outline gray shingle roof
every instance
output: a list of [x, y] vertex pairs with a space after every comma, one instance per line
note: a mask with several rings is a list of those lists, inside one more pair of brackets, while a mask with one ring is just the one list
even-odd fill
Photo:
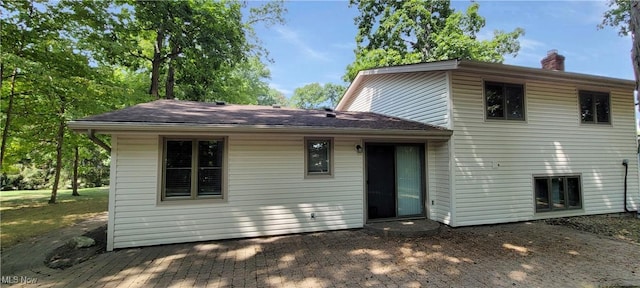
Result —
[[[151, 124], [220, 125], [245, 126], [320, 128], [347, 128], [384, 130], [388, 129], [395, 130], [448, 131], [447, 129], [440, 127], [369, 112], [329, 112], [322, 110], [309, 110], [289, 108], [274, 108], [270, 106], [240, 105], [219, 105], [211, 103], [171, 100], [157, 100], [152, 102], [144, 103], [122, 109], [88, 117], [73, 122], [80, 123], [105, 122], [115, 124]], [[327, 114], [334, 114], [336, 117], [327, 117]]]

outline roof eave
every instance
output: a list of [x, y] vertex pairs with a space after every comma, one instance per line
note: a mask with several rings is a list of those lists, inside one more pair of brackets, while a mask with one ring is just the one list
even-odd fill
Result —
[[587, 85], [601, 85], [613, 87], [618, 87], [626, 89], [635, 89], [635, 82], [631, 80], [608, 77], [571, 72], [549, 70], [538, 68], [526, 67], [496, 63], [492, 63], [469, 60], [460, 60], [456, 70], [470, 72], [483, 73], [502, 74], [508, 76], [517, 76], [546, 81], [567, 81]]
[[109, 122], [87, 121], [70, 121], [67, 126], [72, 130], [78, 132], [84, 132], [91, 131], [102, 134], [144, 133], [148, 134], [169, 133], [199, 133], [203, 132], [236, 133], [255, 133], [314, 134], [357, 135], [409, 136], [440, 137], [448, 138], [454, 132], [446, 129], [434, 130], [373, 129], [367, 128], [346, 128], [311, 126], [258, 125], [213, 124], [181, 123], [150, 123], [128, 122]]
[[608, 77], [571, 72], [547, 70], [539, 68], [526, 67], [497, 63], [493, 63], [470, 60], [448, 60], [444, 61], [432, 62], [364, 70], [359, 72], [354, 80], [348, 88], [335, 110], [342, 111], [354, 95], [356, 90], [366, 76], [396, 73], [404, 73], [455, 70], [479, 73], [484, 73], [501, 74], [509, 76], [517, 76], [548, 81], [569, 81], [580, 84], [589, 85], [597, 85], [621, 88], [635, 90], [635, 82], [631, 80]]
[[355, 78], [350, 84], [338, 103], [334, 109], [334, 110], [339, 111], [341, 111], [349, 100], [353, 97], [355, 91], [362, 81], [363, 75], [361, 70], [356, 76]]

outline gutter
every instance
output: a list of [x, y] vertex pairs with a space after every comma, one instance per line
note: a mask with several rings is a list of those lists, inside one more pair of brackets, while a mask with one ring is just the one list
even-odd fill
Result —
[[110, 155], [111, 153], [111, 147], [110, 147], [100, 139], [95, 136], [94, 133], [95, 131], [92, 129], [87, 129], [87, 135], [90, 140], [107, 151]]
[[126, 133], [149, 134], [154, 134], [171, 132], [176, 133], [212, 132], [227, 133], [259, 133], [269, 134], [275, 133], [298, 134], [324, 134], [347, 135], [393, 136], [402, 136], [429, 137], [447, 139], [453, 134], [453, 131], [445, 129], [431, 130], [412, 130], [390, 129], [348, 128], [322, 127], [292, 126], [254, 125], [214, 124], [180, 123], [150, 123], [128, 122], [74, 121], [69, 121], [68, 126], [71, 130], [79, 132], [88, 131], [89, 138], [97, 144], [106, 149], [110, 150], [106, 144], [94, 136], [93, 133], [112, 134]]
[[635, 90], [636, 86], [635, 81], [623, 79], [579, 73], [562, 71], [545, 70], [545, 69], [511, 65], [498, 63], [493, 63], [470, 60], [446, 60], [440, 61], [378, 68], [363, 70], [359, 72], [354, 80], [345, 92], [341, 100], [334, 110], [340, 111], [345, 108], [346, 104], [352, 99], [356, 90], [366, 76], [373, 75], [438, 71], [452, 71], [456, 70], [481, 74], [489, 74], [500, 75], [519, 78], [558, 82], [562, 81], [586, 85], [594, 85], [608, 87], [619, 87], [625, 89]]
[[547, 70], [539, 68], [534, 68], [503, 64], [482, 62], [470, 60], [458, 60], [458, 65], [457, 70], [461, 71], [488, 74], [495, 74], [513, 77], [519, 77], [529, 79], [535, 79], [558, 82], [559, 81], [576, 83], [590, 85], [594, 85], [610, 87], [617, 87], [635, 90], [635, 81], [623, 79], [602, 76], [562, 71]]

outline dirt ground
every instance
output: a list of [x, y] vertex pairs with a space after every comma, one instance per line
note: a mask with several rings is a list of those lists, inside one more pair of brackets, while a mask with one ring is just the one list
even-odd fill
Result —
[[67, 244], [60, 246], [45, 256], [45, 265], [50, 268], [59, 269], [65, 269], [77, 264], [81, 263], [89, 259], [98, 254], [106, 252], [106, 224], [83, 234], [82, 236], [88, 237], [95, 240], [95, 245], [88, 247], [80, 248], [76, 248], [71, 245]]
[[617, 214], [611, 214], [573, 217], [565, 218], [559, 218], [543, 220], [544, 223], [551, 225], [560, 225], [577, 230], [588, 232], [604, 236], [640, 244], [640, 219], [638, 219], [636, 213], [621, 213]]

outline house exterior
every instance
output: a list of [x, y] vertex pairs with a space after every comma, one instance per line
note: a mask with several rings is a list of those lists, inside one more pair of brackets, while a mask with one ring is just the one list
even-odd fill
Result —
[[[364, 146], [368, 143], [384, 143], [383, 149], [399, 147], [409, 170], [398, 174], [404, 178], [408, 193], [403, 199], [403, 215], [424, 216], [424, 171], [424, 142], [430, 139], [447, 140], [453, 132], [442, 127], [366, 112], [343, 112], [219, 104], [169, 100], [160, 100], [70, 122], [69, 127], [79, 132], [111, 134], [111, 163], [107, 249], [197, 241], [309, 232], [363, 227], [366, 220], [364, 201]], [[394, 176], [393, 167], [380, 166], [381, 171]]]
[[[111, 135], [111, 181], [109, 203], [108, 250], [138, 246], [355, 228], [363, 227], [366, 222], [403, 218], [428, 218], [453, 226], [488, 224], [567, 216], [619, 212], [639, 209], [640, 203], [632, 81], [556, 71], [460, 60], [452, 60], [361, 71], [351, 85], [334, 111], [329, 111], [160, 100], [70, 122], [69, 127], [79, 132]], [[551, 68], [562, 68], [563, 60], [556, 54], [547, 58]], [[628, 168], [625, 200], [625, 158]]]
[[[634, 81], [564, 72], [564, 58], [552, 50], [542, 62], [542, 69], [460, 60], [456, 60], [374, 69], [360, 72], [335, 109], [341, 111], [368, 111], [441, 126], [453, 131], [451, 138], [443, 141], [427, 141], [427, 217], [452, 226], [488, 224], [567, 216], [620, 212], [627, 210], [637, 211], [640, 205], [634, 97]], [[625, 168], [622, 161], [628, 162], [627, 195], [625, 200]]]

